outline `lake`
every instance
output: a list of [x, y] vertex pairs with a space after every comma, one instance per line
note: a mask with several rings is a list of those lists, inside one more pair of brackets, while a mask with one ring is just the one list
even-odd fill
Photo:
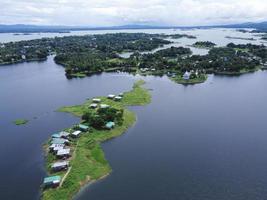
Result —
[[[185, 86], [176, 84], [165, 77], [141, 77], [147, 82], [145, 86], [151, 90], [152, 97], [152, 104], [142, 107], [130, 107], [138, 116], [137, 123], [122, 136], [104, 143], [103, 148], [113, 170], [111, 174], [106, 178], [82, 189], [76, 197], [77, 200], [90, 199], [94, 200], [143, 199], [169, 200], [176, 199], [201, 200], [252, 200], [261, 200], [266, 198], [267, 194], [267, 105], [267, 71], [261, 71], [236, 77], [210, 75], [207, 82], [197, 85]], [[51, 55], [47, 61], [39, 62], [23, 63], [0, 67], [0, 131], [1, 136], [0, 155], [1, 162], [0, 169], [1, 180], [0, 193], [0, 199], [11, 200], [32, 200], [40, 198], [40, 186], [45, 175], [44, 162], [44, 153], [42, 146], [48, 139], [51, 134], [77, 123], [79, 119], [68, 114], [55, 112], [60, 106], [80, 104], [87, 98], [130, 90], [133, 84], [141, 76], [134, 76], [124, 73], [105, 73], [81, 79], [66, 79], [63, 67], [55, 64]], [[214, 38], [213, 42], [223, 45], [229, 42], [225, 35], [234, 34], [232, 30], [213, 30], [190, 30], [204, 40], [210, 31], [210, 38]], [[11, 122], [19, 118], [30, 119], [29, 123], [23, 126], [16, 126]], [[232, 40], [236, 43], [246, 43], [252, 41], [238, 40]], [[180, 39], [181, 45], [186, 45], [187, 39]], [[248, 34], [234, 32], [243, 37]], [[147, 32], [140, 30], [136, 32]]]

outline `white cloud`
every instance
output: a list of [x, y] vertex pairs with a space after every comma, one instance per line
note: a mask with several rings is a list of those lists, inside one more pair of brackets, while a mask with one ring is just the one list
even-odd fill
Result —
[[5, 24], [13, 24], [22, 23], [26, 24], [77, 25], [102, 26], [130, 24], [137, 23], [145, 23], [157, 25], [198, 25], [225, 24], [252, 21], [258, 21], [267, 20], [267, 0], [56, 0], [44, 0], [40, 1], [32, 0], [1, 0], [0, 5], [0, 23]]

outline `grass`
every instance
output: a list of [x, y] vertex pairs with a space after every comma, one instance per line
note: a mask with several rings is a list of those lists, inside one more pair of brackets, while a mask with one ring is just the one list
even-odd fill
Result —
[[[103, 101], [100, 103], [105, 103], [117, 108], [124, 108], [123, 123], [121, 126], [115, 126], [115, 128], [111, 130], [100, 130], [92, 129], [88, 132], [83, 134], [79, 139], [71, 141], [72, 153], [72, 157], [70, 160], [71, 169], [69, 173], [61, 187], [54, 189], [48, 189], [43, 191], [42, 199], [47, 200], [56, 200], [61, 199], [63, 200], [72, 199], [75, 194], [78, 193], [82, 186], [86, 184], [100, 179], [108, 175], [112, 170], [108, 162], [105, 158], [105, 156], [100, 144], [105, 141], [116, 137], [122, 134], [135, 123], [136, 119], [135, 114], [127, 109], [126, 106], [137, 105], [143, 105], [148, 104], [151, 100], [149, 92], [142, 87], [145, 81], [137, 81], [130, 92], [125, 92], [122, 102], [116, 102], [105, 97], [98, 97]], [[71, 113], [77, 116], [81, 116], [88, 108], [92, 100], [87, 100], [84, 104], [73, 106], [60, 108], [59, 111]], [[51, 165], [56, 159], [52, 154], [47, 154], [47, 168], [48, 172]], [[60, 175], [63, 177], [66, 172], [59, 172], [52, 175]]]
[[72, 77], [83, 78], [87, 76], [86, 74], [79, 72], [80, 73], [75, 73], [71, 74]]
[[28, 123], [29, 121], [25, 119], [18, 119], [12, 122], [16, 125], [23, 125]]

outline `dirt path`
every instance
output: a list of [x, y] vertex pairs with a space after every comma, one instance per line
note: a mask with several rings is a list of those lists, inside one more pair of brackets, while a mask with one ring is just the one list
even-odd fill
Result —
[[[66, 173], [63, 177], [61, 182], [60, 183], [59, 187], [61, 187], [63, 184], [66, 178], [70, 172], [72, 167], [69, 167], [69, 168]], [[74, 151], [71, 159], [74, 159], [76, 155], [76, 150], [79, 143], [79, 141], [78, 141]]]

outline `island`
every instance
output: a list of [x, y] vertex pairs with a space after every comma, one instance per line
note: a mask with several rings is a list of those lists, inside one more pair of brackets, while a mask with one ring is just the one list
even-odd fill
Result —
[[129, 127], [133, 126], [136, 120], [135, 114], [127, 109], [127, 106], [140, 105], [146, 105], [150, 103], [151, 99], [149, 91], [143, 87], [144, 81], [139, 79], [134, 85], [131, 91], [115, 95], [109, 95], [106, 97], [96, 97], [87, 101], [81, 105], [62, 107], [57, 111], [70, 113], [81, 118], [81, 123], [57, 133], [52, 134], [51, 138], [44, 147], [46, 154], [46, 167], [48, 175], [44, 180], [42, 194], [42, 199], [45, 200], [72, 199], [80, 190], [85, 185], [106, 177], [112, 170], [107, 160], [101, 147], [101, 143], [107, 140], [117, 137], [126, 132]]
[[25, 119], [18, 119], [12, 122], [16, 125], [23, 125], [28, 123], [29, 121]]
[[[199, 73], [195, 79], [192, 75], [190, 80], [195, 83], [201, 83], [207, 79], [203, 78], [209, 73], [229, 75], [238, 75], [259, 70], [267, 61], [267, 48], [263, 45], [254, 45], [250, 44], [238, 45], [231, 43], [222, 47], [216, 47], [215, 44], [209, 41], [201, 41], [194, 43], [194, 47], [208, 48], [209, 52], [205, 55], [193, 55], [191, 48], [172, 46], [173, 42], [172, 38], [179, 38], [183, 37], [190, 38], [195, 37], [190, 35], [178, 34], [171, 35], [167, 34], [128, 33], [127, 33], [112, 33], [107, 34], [78, 36], [69, 36], [52, 38], [48, 38], [0, 44], [0, 64], [10, 64], [18, 62], [40, 61], [45, 59], [50, 55], [54, 55], [54, 59], [56, 63], [62, 65], [65, 69], [65, 74], [67, 78], [81, 78], [95, 74], [105, 72], [125, 72], [144, 75], [155, 75], [160, 76], [167, 75], [171, 80], [175, 79], [177, 83], [187, 83], [191, 81], [181, 79], [185, 72], [192, 74]], [[130, 57], [120, 57], [121, 52], [131, 52]]]
[[208, 41], [197, 41], [199, 42], [195, 42], [192, 46], [198, 48], [204, 48], [209, 49], [214, 47], [217, 45], [215, 43]]

